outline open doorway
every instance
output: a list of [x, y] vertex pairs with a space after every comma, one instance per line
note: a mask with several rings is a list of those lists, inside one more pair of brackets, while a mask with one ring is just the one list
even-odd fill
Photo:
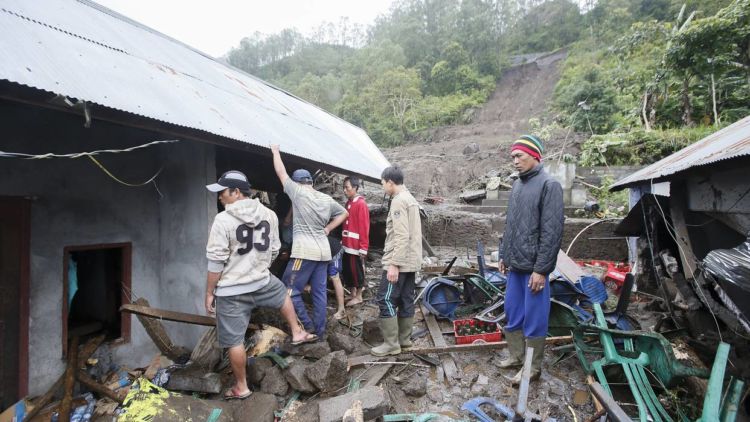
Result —
[[122, 315], [119, 309], [121, 305], [129, 303], [131, 256], [131, 244], [118, 244], [66, 247], [64, 255], [64, 279], [63, 318], [64, 322], [63, 355], [67, 349], [67, 340], [77, 336], [83, 343], [86, 339], [105, 333], [105, 341], [128, 342], [130, 337], [130, 317]]

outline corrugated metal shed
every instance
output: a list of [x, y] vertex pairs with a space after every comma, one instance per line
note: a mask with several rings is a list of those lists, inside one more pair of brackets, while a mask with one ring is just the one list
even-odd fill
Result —
[[101, 105], [153, 119], [264, 147], [279, 143], [282, 151], [346, 171], [377, 179], [389, 163], [363, 130], [273, 86], [216, 60], [166, 36], [94, 3], [72, 0], [0, 0], [0, 79]]
[[697, 142], [678, 151], [673, 154], [618, 181], [612, 186], [610, 190], [618, 190], [647, 182], [660, 182], [675, 174], [697, 166], [710, 164], [737, 157], [750, 155], [750, 115], [741, 120], [723, 129], [716, 132]]

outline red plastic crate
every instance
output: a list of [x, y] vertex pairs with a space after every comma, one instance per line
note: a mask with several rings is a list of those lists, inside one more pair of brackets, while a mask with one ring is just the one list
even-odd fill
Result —
[[[502, 341], [502, 333], [497, 323], [492, 323], [482, 322], [472, 319], [462, 319], [460, 320], [454, 320], [453, 322], [456, 344], [493, 343]], [[489, 333], [483, 333], [471, 335], [459, 335], [459, 327], [471, 324], [472, 320], [475, 324], [480, 323], [494, 325], [496, 331]]]

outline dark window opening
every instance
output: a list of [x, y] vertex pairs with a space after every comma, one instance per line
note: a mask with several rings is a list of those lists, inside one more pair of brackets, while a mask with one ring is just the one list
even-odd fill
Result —
[[130, 245], [116, 246], [101, 245], [92, 247], [66, 248], [65, 258], [66, 262], [64, 309], [65, 309], [66, 334], [64, 339], [69, 339], [77, 336], [83, 342], [92, 337], [105, 334], [105, 341], [129, 340], [129, 317], [123, 318], [119, 308], [128, 301], [125, 292], [130, 290]]

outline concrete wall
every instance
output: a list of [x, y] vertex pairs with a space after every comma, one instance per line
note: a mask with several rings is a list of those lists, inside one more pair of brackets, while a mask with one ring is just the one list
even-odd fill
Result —
[[[207, 181], [215, 179], [212, 146], [183, 141], [122, 154], [102, 154], [97, 159], [109, 170], [124, 181], [143, 182], [163, 167], [155, 186], [128, 187], [114, 181], [87, 158], [34, 160], [0, 158], [0, 195], [33, 197], [31, 208], [31, 241], [29, 373], [30, 394], [41, 394], [63, 372], [62, 347], [63, 249], [68, 246], [132, 242], [132, 290], [134, 295], [146, 298], [155, 306], [188, 312], [202, 312], [205, 281], [205, 245], [209, 224], [216, 211], [215, 198], [203, 188]], [[3, 130], [0, 142], [2, 151], [33, 153], [66, 153], [108, 148], [123, 148], [165, 138], [158, 134], [95, 121], [90, 129], [84, 129], [82, 117], [0, 101], [0, 120]], [[113, 347], [115, 361], [134, 367], [147, 364], [157, 350], [135, 317], [131, 317], [131, 342]], [[176, 343], [191, 347], [201, 332], [196, 327], [170, 327], [168, 329]]]

